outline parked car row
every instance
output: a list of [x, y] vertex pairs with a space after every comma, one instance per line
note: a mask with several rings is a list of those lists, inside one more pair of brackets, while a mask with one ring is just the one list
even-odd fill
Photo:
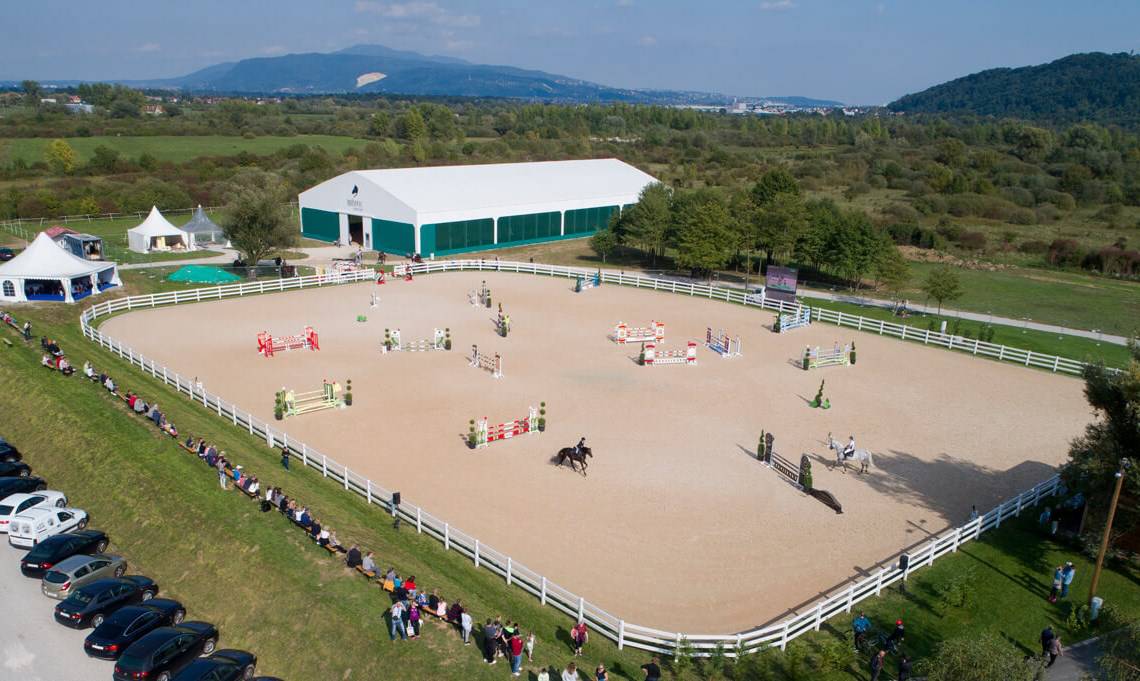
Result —
[[[87, 656], [115, 662], [111, 677], [116, 681], [233, 681], [255, 679], [257, 656], [243, 650], [218, 650], [219, 631], [212, 623], [186, 620], [186, 609], [178, 600], [158, 597], [160, 586], [150, 577], [128, 574], [128, 561], [122, 556], [106, 553], [111, 540], [102, 530], [87, 529], [88, 513], [68, 506], [66, 494], [48, 488], [44, 479], [32, 476], [19, 451], [0, 436], [0, 533], [6, 533], [11, 546], [28, 550], [19, 563], [22, 575], [41, 580], [41, 593], [56, 601], [54, 620], [72, 629], [91, 629], [83, 644]], [[262, 681], [281, 681], [270, 677], [256, 677]]]

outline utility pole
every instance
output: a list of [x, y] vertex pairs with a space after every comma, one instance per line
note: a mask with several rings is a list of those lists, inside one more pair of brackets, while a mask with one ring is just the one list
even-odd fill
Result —
[[1100, 548], [1091, 581], [1089, 595], [1089, 603], [1090, 607], [1095, 596], [1101, 571], [1109, 542], [1111, 529], [1124, 479], [1125, 473], [1131, 464], [1128, 458], [1121, 458], [1120, 467], [1115, 474], [1116, 482], [1113, 495], [1110, 504], [1108, 514]]

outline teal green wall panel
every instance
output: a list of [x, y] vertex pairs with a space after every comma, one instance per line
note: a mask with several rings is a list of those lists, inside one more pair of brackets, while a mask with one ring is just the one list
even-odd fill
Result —
[[552, 212], [509, 216], [505, 216], [498, 219], [498, 244], [524, 241], [532, 242], [560, 236], [561, 232], [561, 214], [556, 211]]
[[309, 238], [330, 242], [334, 242], [340, 238], [340, 222], [338, 213], [305, 207], [301, 211], [302, 235]]
[[611, 215], [618, 210], [618, 206], [603, 206], [591, 208], [566, 211], [564, 217], [566, 235], [591, 233], [607, 227]]
[[450, 252], [490, 247], [494, 244], [494, 220], [490, 218], [461, 221], [429, 224], [421, 226], [421, 250], [423, 254]]
[[412, 224], [372, 218], [372, 245], [374, 250], [403, 255], [415, 251], [415, 230]]

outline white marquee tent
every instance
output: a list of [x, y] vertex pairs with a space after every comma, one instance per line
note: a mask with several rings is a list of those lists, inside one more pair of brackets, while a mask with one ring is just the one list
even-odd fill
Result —
[[225, 237], [223, 229], [208, 217], [201, 205], [199, 205], [193, 215], [192, 219], [180, 228], [190, 234], [195, 244], [206, 243], [226, 244], [228, 240]]
[[194, 250], [194, 239], [190, 234], [176, 227], [165, 218], [159, 211], [155, 205], [147, 217], [140, 225], [128, 230], [128, 244], [129, 250], [140, 253], [149, 253], [155, 251], [165, 251]]
[[0, 266], [0, 301], [29, 301], [45, 300], [73, 302], [121, 284], [115, 263], [104, 261], [90, 261], [79, 258], [61, 248], [45, 233], [41, 232], [24, 251], [10, 261]]

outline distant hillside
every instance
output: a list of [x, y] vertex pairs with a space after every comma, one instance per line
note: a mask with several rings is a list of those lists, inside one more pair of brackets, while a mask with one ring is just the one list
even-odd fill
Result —
[[1072, 55], [1047, 64], [1013, 69], [1005, 68], [987, 70], [941, 84], [918, 93], [907, 95], [888, 105], [891, 110], [910, 113], [973, 113], [978, 115], [1012, 117], [1062, 124], [1079, 121], [1113, 123], [1132, 128], [1140, 127], [1140, 56], [1125, 54], [1086, 53]]

